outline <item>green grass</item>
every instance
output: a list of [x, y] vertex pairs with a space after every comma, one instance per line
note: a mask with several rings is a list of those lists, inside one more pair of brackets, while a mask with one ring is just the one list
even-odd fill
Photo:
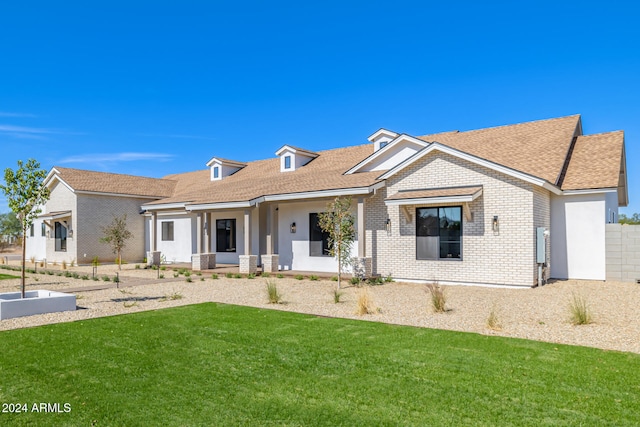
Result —
[[20, 276], [11, 275], [7, 274], [0, 274], [0, 280], [4, 280], [15, 279], [20, 278]]
[[640, 417], [640, 355], [498, 337], [321, 317], [211, 303], [18, 330], [0, 332], [0, 403], [70, 403], [71, 413], [0, 413], [0, 425], [110, 426], [187, 425], [372, 425], [515, 425], [519, 426], [596, 425], [639, 425]]

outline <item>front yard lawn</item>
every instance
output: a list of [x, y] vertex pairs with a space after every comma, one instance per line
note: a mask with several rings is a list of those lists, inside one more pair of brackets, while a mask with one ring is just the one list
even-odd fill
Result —
[[16, 276], [7, 274], [0, 274], [0, 280], [18, 279], [20, 278], [20, 276]]
[[[330, 426], [421, 425], [639, 425], [640, 417], [640, 355], [498, 337], [313, 316], [212, 303], [17, 330], [0, 332], [0, 425], [138, 426], [163, 425], [325, 425]], [[16, 414], [16, 404], [27, 411]]]

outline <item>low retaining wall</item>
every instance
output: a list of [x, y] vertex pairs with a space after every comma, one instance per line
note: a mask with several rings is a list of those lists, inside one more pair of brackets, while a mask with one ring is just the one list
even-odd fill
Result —
[[31, 315], [48, 313], [66, 311], [76, 311], [76, 297], [75, 295], [52, 291], [42, 290], [34, 290], [25, 292], [25, 298], [21, 298], [21, 292], [4, 293], [0, 294], [0, 320]]
[[606, 224], [606, 279], [615, 281], [634, 282], [640, 283], [640, 225]]

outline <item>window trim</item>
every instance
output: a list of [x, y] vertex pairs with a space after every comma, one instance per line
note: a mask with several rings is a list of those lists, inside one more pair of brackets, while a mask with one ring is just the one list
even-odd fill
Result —
[[291, 169], [291, 155], [285, 155], [284, 158], [284, 169]]
[[67, 229], [60, 221], [54, 221], [54, 252], [67, 252]]
[[[448, 206], [424, 206], [416, 207], [415, 212], [415, 237], [416, 246], [415, 251], [416, 260], [421, 261], [451, 261], [458, 262], [463, 261], [463, 240], [464, 230], [463, 207], [460, 205], [454, 205]], [[418, 217], [419, 219], [418, 211], [421, 209], [437, 209], [438, 219], [440, 216], [440, 210], [445, 208], [458, 208], [460, 213], [460, 234], [459, 238], [460, 252], [460, 258], [450, 257], [440, 257], [440, 226], [438, 229], [439, 233], [438, 236], [438, 258], [419, 258], [417, 239], [423, 236], [418, 236]]]
[[[174, 241], [174, 221], [161, 221], [161, 241]], [[165, 229], [165, 223], [167, 228]]]

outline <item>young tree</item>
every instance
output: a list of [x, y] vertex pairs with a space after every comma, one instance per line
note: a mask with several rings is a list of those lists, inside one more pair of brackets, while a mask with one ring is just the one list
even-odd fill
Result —
[[352, 263], [351, 256], [351, 251], [355, 238], [355, 218], [351, 210], [351, 197], [337, 198], [326, 206], [328, 211], [318, 214], [319, 225], [322, 230], [329, 234], [329, 254], [337, 259], [338, 263], [338, 289], [341, 289], [341, 281], [343, 269]]
[[123, 216], [119, 217], [114, 216], [112, 222], [107, 226], [102, 228], [104, 237], [100, 239], [101, 242], [109, 244], [116, 255], [119, 270], [121, 270], [121, 251], [125, 246], [128, 239], [132, 237], [132, 233], [128, 230], [126, 222], [126, 213]]
[[27, 231], [31, 226], [37, 216], [41, 211], [41, 206], [44, 205], [49, 198], [49, 190], [41, 184], [47, 174], [46, 170], [41, 170], [39, 162], [33, 159], [29, 159], [26, 164], [19, 160], [16, 172], [9, 168], [5, 169], [5, 184], [0, 186], [6, 197], [10, 208], [15, 214], [20, 222], [22, 235], [22, 252], [21, 293], [23, 299], [25, 296], [25, 271], [26, 237]]

